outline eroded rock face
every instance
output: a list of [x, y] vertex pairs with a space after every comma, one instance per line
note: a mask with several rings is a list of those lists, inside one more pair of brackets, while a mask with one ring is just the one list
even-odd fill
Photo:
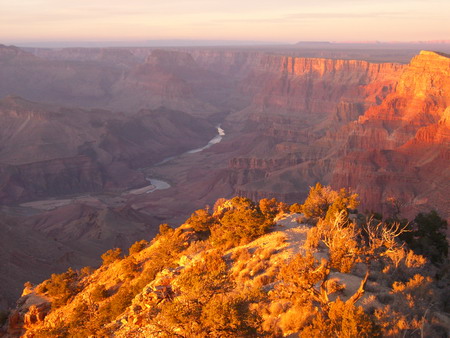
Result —
[[450, 214], [446, 192], [449, 188], [449, 105], [449, 59], [448, 55], [424, 51], [405, 66], [392, 64], [376, 65], [358, 61], [319, 60], [269, 57], [266, 66], [269, 70], [265, 74], [261, 69], [259, 77], [252, 73], [262, 84], [262, 90], [257, 93], [251, 107], [229, 118], [244, 124], [246, 133], [254, 133], [252, 150], [229, 161], [230, 177], [234, 184], [237, 193], [255, 199], [273, 196], [292, 202], [299, 197], [303, 197], [308, 187], [318, 181], [332, 184], [336, 188], [344, 187], [356, 190], [362, 201], [362, 209], [384, 212], [388, 217], [392, 210], [387, 201], [389, 197], [395, 197], [402, 203], [405, 217], [414, 217], [417, 212], [436, 208], [447, 218]]
[[380, 102], [395, 88], [397, 79], [405, 66], [397, 64], [372, 64], [363, 61], [296, 58], [270, 55], [259, 59], [259, 66], [252, 69], [244, 83], [259, 83], [260, 87], [255, 94], [250, 107], [229, 117], [230, 123], [238, 121], [245, 126], [243, 130], [247, 135], [252, 134], [254, 138], [248, 137], [252, 145], [240, 156], [230, 160], [231, 178], [235, 185], [237, 193], [256, 199], [274, 196], [293, 202], [305, 196], [309, 186], [319, 181], [328, 183], [335, 156], [343, 156], [337, 146], [345, 141], [346, 135], [336, 132], [348, 123], [357, 120], [367, 108]]
[[[376, 200], [385, 199], [387, 194], [396, 194], [402, 189], [401, 198], [421, 206], [428, 205], [427, 198], [417, 196], [416, 188], [410, 186], [411, 182], [426, 182], [437, 165], [446, 168], [448, 131], [450, 112], [448, 105], [448, 59], [446, 55], [430, 52], [423, 52], [412, 60], [409, 66], [392, 63], [375, 64], [364, 61], [298, 57], [272, 54], [261, 51], [197, 49], [185, 50], [129, 50], [128, 52], [98, 49], [94, 51], [68, 50], [48, 55], [36, 53], [39, 57], [21, 51], [5, 48], [4, 62], [11, 66], [11, 62], [37, 63], [47, 60], [121, 63], [121, 76], [103, 82], [117, 107], [131, 105], [138, 107], [166, 104], [173, 107], [184, 106], [188, 111], [200, 113], [211, 108], [210, 114], [227, 101], [232, 101], [226, 108], [234, 107], [226, 122], [231, 134], [235, 133], [235, 143], [222, 144], [222, 149], [237, 147], [241, 149], [231, 151], [229, 157], [224, 156], [228, 180], [235, 192], [256, 198], [270, 195], [293, 198], [317, 181], [338, 186], [354, 187], [367, 202], [367, 208], [383, 208]], [[138, 139], [146, 140], [145, 131], [154, 121], [137, 116], [129, 121], [95, 121], [105, 137], [95, 146], [88, 142], [76, 149], [76, 156], [96, 157], [96, 162], [107, 163], [102, 168], [110, 173], [101, 177], [103, 186], [111, 188], [120, 184], [116, 177], [126, 177], [123, 162], [135, 167], [144, 166], [164, 150], [155, 143], [143, 151], [134, 145]], [[22, 194], [20, 185], [8, 184], [10, 191], [17, 195]], [[382, 186], [390, 182], [399, 186], [389, 193]], [[377, 178], [368, 183], [361, 183], [374, 170]], [[417, 168], [409, 174], [405, 172], [407, 166]], [[167, 136], [154, 130], [159, 140]], [[91, 188], [96, 189], [98, 179], [93, 179]], [[162, 122], [170, 131], [170, 124]], [[211, 181], [206, 179], [199, 186]]]
[[8, 97], [0, 101], [0, 121], [4, 127], [0, 131], [2, 146], [0, 150], [0, 200], [4, 203], [20, 202], [64, 195], [92, 192], [124, 190], [128, 188], [147, 184], [144, 175], [135, 169], [142, 167], [149, 166], [167, 157], [207, 143], [216, 133], [214, 126], [203, 119], [195, 118], [185, 113], [164, 109], [153, 111], [144, 111], [128, 116], [102, 110], [88, 110], [67, 108], [31, 102], [17, 97]]
[[11, 311], [8, 320], [7, 334], [11, 337], [18, 337], [22, 335], [28, 327], [29, 328], [44, 322], [46, 315], [51, 311], [51, 304], [48, 299], [33, 292], [22, 297], [17, 301], [17, 305], [15, 309]]
[[448, 123], [448, 116], [450, 100], [450, 56], [438, 53], [424, 51], [413, 59], [400, 78], [395, 91], [387, 97], [380, 105], [369, 108], [359, 120], [348, 126], [349, 135], [344, 146], [348, 154], [337, 161], [332, 180], [334, 185], [353, 187], [360, 193], [364, 206], [369, 209], [382, 210], [387, 213], [389, 209], [386, 201], [390, 197], [395, 197], [403, 204], [405, 214], [410, 217], [419, 211], [429, 208], [436, 208], [447, 217], [450, 215], [448, 196], [450, 177], [450, 129]]
[[345, 60], [315, 59], [275, 56], [267, 56], [261, 60], [261, 66], [255, 69], [251, 76], [251, 80], [260, 83], [260, 90], [256, 93], [251, 106], [253, 119], [261, 120], [260, 114], [281, 115], [294, 119], [306, 119], [313, 123], [336, 111], [338, 104], [342, 101], [357, 104], [361, 104], [365, 107], [375, 104], [383, 99], [392, 89], [403, 67], [398, 64], [371, 64], [365, 61]]
[[86, 156], [77, 156], [70, 158], [58, 159], [0, 168], [1, 185], [0, 198], [4, 203], [46, 198], [49, 196], [58, 196], [70, 193], [97, 192], [104, 188], [104, 184], [103, 179], [99, 165]]

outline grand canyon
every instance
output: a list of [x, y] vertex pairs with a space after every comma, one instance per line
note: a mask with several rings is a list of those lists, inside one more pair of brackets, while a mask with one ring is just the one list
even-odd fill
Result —
[[[381, 215], [385, 218], [413, 220], [416, 215], [434, 210], [445, 220], [450, 221], [450, 59], [448, 44], [433, 46], [437, 51], [388, 47], [350, 49], [346, 44], [333, 48], [298, 45], [281, 47], [65, 48], [24, 48], [0, 45], [0, 285], [0, 309], [9, 309], [20, 296], [25, 282], [40, 283], [52, 274], [87, 266], [100, 267], [102, 253], [114, 248], [126, 250], [136, 241], [163, 238], [160, 225], [180, 226], [196, 209], [212, 210], [217, 200], [239, 196], [256, 202], [274, 198], [287, 204], [302, 203], [317, 182], [337, 191], [343, 188], [359, 196], [359, 213]], [[91, 279], [107, 284], [115, 261], [103, 275], [97, 274]], [[122, 322], [116, 330], [118, 335], [137, 334]], [[303, 245], [300, 238], [290, 237], [292, 224], [285, 226], [292, 245]], [[138, 264], [147, 264], [142, 253], [134, 253]], [[285, 336], [296, 331], [286, 325], [280, 329]], [[153, 336], [149, 330], [140, 336]]]

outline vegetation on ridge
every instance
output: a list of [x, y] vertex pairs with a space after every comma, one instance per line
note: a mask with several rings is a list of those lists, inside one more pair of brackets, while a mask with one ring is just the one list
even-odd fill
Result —
[[[122, 257], [120, 250], [112, 249], [102, 255], [103, 265], [97, 270], [69, 271], [52, 277], [35, 288], [30, 294], [48, 297], [53, 307], [40, 320], [32, 319], [23, 309], [24, 329], [27, 335], [86, 336], [228, 337], [285, 336], [294, 333], [306, 337], [316, 336], [337, 337], [412, 336], [420, 335], [445, 336], [445, 323], [442, 319], [449, 306], [441, 295], [448, 294], [447, 248], [441, 234], [447, 224], [434, 212], [418, 215], [414, 223], [384, 222], [355, 213], [358, 198], [344, 190], [336, 191], [317, 183], [304, 203], [290, 206], [272, 199], [264, 199], [257, 203], [242, 197], [218, 200], [213, 209], [196, 210], [181, 227], [174, 229], [166, 224], [161, 224], [159, 234], [150, 243], [144, 240], [137, 242], [130, 247], [128, 256]], [[303, 214], [288, 214], [289, 209], [299, 209]], [[426, 249], [433, 248], [428, 256]]]

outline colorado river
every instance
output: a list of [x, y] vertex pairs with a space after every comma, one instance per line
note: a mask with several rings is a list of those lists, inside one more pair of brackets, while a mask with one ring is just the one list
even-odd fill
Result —
[[[225, 135], [225, 131], [221, 128], [221, 124], [216, 127], [218, 133], [215, 137], [210, 140], [205, 146], [198, 148], [193, 149], [185, 152], [180, 155], [168, 157], [154, 165], [158, 166], [166, 163], [178, 157], [182, 156], [186, 154], [192, 154], [197, 153], [209, 148], [214, 145], [220, 143]], [[170, 188], [171, 186], [169, 183], [158, 179], [147, 177], [146, 179], [150, 182], [150, 186], [139, 189], [135, 189], [132, 193], [136, 194], [137, 190], [140, 193], [149, 193], [153, 192], [157, 190], [162, 190]]]
[[208, 144], [202, 147], [187, 151], [185, 154], [191, 154], [195, 153], [200, 152], [211, 147], [212, 146], [221, 142], [223, 137], [225, 134], [224, 130], [220, 126], [217, 126], [218, 135], [217, 135], [212, 139], [208, 142]]
[[150, 193], [156, 190], [162, 190], [170, 188], [171, 186], [170, 184], [164, 181], [153, 178], [146, 178], [154, 188], [146, 192], [149, 193]]
[[[86, 203], [90, 203], [97, 206], [99, 195], [81, 195], [76, 197], [61, 199], [55, 199], [39, 200], [20, 204], [20, 206], [41, 210], [52, 210], [72, 203], [76, 201]], [[151, 193], [157, 190], [162, 190], [170, 188], [171, 186], [168, 182], [158, 179], [150, 177], [146, 177], [146, 179], [150, 184], [150, 185], [139, 188], [126, 191], [119, 195], [114, 197], [120, 200], [121, 196], [130, 195], [128, 194], [137, 195], [147, 193]], [[197, 153], [209, 148], [214, 145], [220, 143], [225, 135], [224, 131], [218, 124], [217, 129], [218, 135], [211, 139], [205, 146], [187, 151], [177, 156], [171, 156], [156, 164], [156, 166], [169, 162], [171, 160], [187, 154], [192, 154]], [[101, 200], [104, 200], [104, 195]], [[121, 202], [113, 202], [116, 203], [123, 203]]]

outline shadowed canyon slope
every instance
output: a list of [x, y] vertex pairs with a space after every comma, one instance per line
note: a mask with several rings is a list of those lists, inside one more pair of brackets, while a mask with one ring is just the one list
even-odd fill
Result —
[[[449, 219], [450, 145], [449, 129], [450, 125], [450, 57], [442, 53], [422, 52], [407, 64], [297, 57], [273, 50], [246, 50], [217, 48], [167, 49], [126, 48], [118, 49], [31, 49], [27, 51], [14, 47], [0, 46], [0, 169], [0, 200], [3, 205], [1, 226], [9, 230], [19, 224], [0, 254], [8, 261], [8, 280], [25, 281], [21, 269], [33, 271], [30, 275], [36, 282], [43, 276], [35, 271], [45, 270], [45, 274], [73, 265], [97, 264], [98, 254], [114, 246], [127, 247], [133, 241], [154, 235], [159, 223], [182, 221], [194, 210], [223, 197], [242, 195], [256, 199], [273, 196], [291, 203], [304, 199], [309, 188], [317, 182], [353, 189], [361, 196], [361, 208], [391, 214], [389, 199], [394, 196], [406, 218], [433, 208]], [[27, 228], [36, 240], [36, 254], [44, 263], [30, 264], [16, 258], [15, 247], [27, 241]], [[148, 186], [147, 178], [160, 178], [170, 183], [170, 188], [149, 193], [131, 194], [130, 189]], [[226, 133], [221, 142], [198, 153], [185, 152], [206, 145], [214, 135], [219, 122]], [[61, 254], [48, 255], [52, 240]]]
[[195, 118], [185, 113], [163, 109], [151, 111], [143, 111], [127, 116], [102, 110], [85, 110], [38, 104], [15, 97], [9, 97], [0, 101], [0, 118], [3, 127], [0, 131], [2, 146], [0, 153], [1, 162], [0, 166], [1, 176], [0, 200], [9, 203], [69, 194], [129, 188], [146, 184], [145, 177], [135, 169], [157, 163], [168, 155], [173, 155], [204, 144], [215, 134], [214, 126], [204, 120]]

